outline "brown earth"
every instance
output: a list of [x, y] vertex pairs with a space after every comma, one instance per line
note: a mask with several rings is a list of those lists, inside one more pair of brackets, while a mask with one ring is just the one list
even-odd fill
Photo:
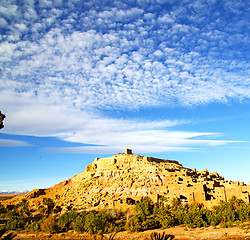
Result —
[[0, 201], [2, 201], [14, 198], [14, 197], [23, 195], [26, 193], [10, 193], [6, 194], [0, 194]]
[[[250, 227], [248, 226], [242, 229], [237, 227], [227, 228], [212, 227], [191, 229], [184, 226], [179, 226], [171, 228], [162, 230], [151, 230], [143, 232], [137, 233], [120, 232], [116, 234], [114, 240], [130, 239], [131, 240], [150, 240], [150, 234], [153, 232], [163, 233], [164, 232], [167, 234], [174, 235], [176, 240], [185, 240], [194, 239], [192, 240], [198, 239], [207, 240], [230, 239], [239, 239], [250, 240]], [[17, 233], [17, 236], [12, 240], [43, 240], [47, 239], [58, 240], [62, 239], [79, 240], [83, 240], [101, 239], [100, 237], [95, 238], [90, 236], [86, 234], [80, 234], [72, 232], [67, 233], [54, 234], [36, 233], [31, 234], [25, 233]], [[109, 235], [105, 235], [103, 239], [108, 239]]]

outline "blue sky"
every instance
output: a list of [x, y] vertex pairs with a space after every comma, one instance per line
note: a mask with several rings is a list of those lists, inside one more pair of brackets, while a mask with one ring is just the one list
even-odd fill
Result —
[[216, 171], [229, 180], [249, 182], [250, 156], [249, 134], [250, 106], [249, 28], [250, 2], [245, 0], [175, 0], [99, 1], [25, 0], [21, 1], [9, 0], [1, 0], [0, 5], [0, 109], [6, 116], [4, 123], [5, 127], [0, 130], [0, 191], [10, 190], [26, 190], [49, 187], [85, 170], [95, 157], [109, 156], [131, 147], [136, 154], [177, 160], [185, 166], [199, 170], [206, 168], [211, 172]]

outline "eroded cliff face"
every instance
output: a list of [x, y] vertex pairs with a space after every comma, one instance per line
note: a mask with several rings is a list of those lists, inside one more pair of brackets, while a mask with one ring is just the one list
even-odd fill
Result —
[[[35, 209], [42, 204], [44, 198], [51, 198], [59, 209], [69, 209], [73, 207], [79, 210], [89, 210], [97, 208], [128, 208], [143, 196], [149, 196], [155, 203], [160, 199], [169, 202], [174, 198], [178, 198], [185, 203], [199, 202], [208, 207], [218, 204], [222, 200], [227, 200], [234, 195], [249, 203], [249, 198], [250, 186], [242, 183], [225, 181], [218, 173], [210, 173], [205, 169], [201, 171], [192, 170], [184, 167], [176, 161], [166, 160], [140, 156], [129, 153], [124, 154], [118, 154], [111, 157], [99, 159], [97, 158], [88, 166], [85, 171], [48, 189], [36, 189], [22, 197], [28, 199], [31, 207]], [[17, 203], [21, 197], [12, 199], [12, 203]]]

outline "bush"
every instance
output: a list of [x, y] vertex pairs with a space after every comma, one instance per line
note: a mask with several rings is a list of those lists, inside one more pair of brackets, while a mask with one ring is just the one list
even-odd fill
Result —
[[153, 210], [154, 206], [152, 200], [148, 197], [142, 197], [141, 199], [136, 205], [135, 209], [137, 217], [138, 217], [143, 221], [145, 221], [147, 217], [148, 216], [149, 216], [153, 214]]
[[21, 218], [17, 210], [16, 209], [15, 207], [13, 210], [9, 211], [5, 214], [6, 219], [7, 217], [6, 230], [14, 230], [19, 229], [24, 227], [24, 222]]
[[180, 208], [184, 208], [183, 207], [181, 203], [180, 199], [176, 198], [173, 198], [171, 202], [171, 208], [175, 211]]
[[55, 220], [53, 216], [50, 216], [46, 218], [41, 222], [40, 226], [42, 231], [52, 233], [56, 233], [58, 231], [58, 227]]
[[208, 219], [206, 215], [209, 212], [205, 211], [204, 207], [197, 204], [192, 204], [188, 210], [184, 218], [184, 223], [188, 225], [188, 227], [206, 227], [208, 224]]
[[6, 224], [6, 230], [15, 230], [24, 228], [24, 224], [25, 224], [23, 220], [19, 218], [11, 218], [13, 219], [9, 219]]
[[240, 222], [245, 222], [250, 220], [250, 204], [244, 204], [246, 203], [242, 204], [238, 207], [237, 212], [238, 218]]
[[[23, 201], [16, 205], [13, 210], [6, 210], [0, 203], [0, 213], [6, 220], [6, 224], [2, 230], [14, 230], [24, 228], [35, 232], [41, 229], [43, 231], [53, 233], [60, 231], [67, 231], [71, 229], [82, 232], [85, 231], [91, 234], [97, 234], [102, 235], [106, 233], [116, 232], [125, 226], [126, 231], [137, 232], [161, 227], [166, 228], [185, 223], [188, 227], [204, 227], [208, 225], [220, 225], [222, 227], [231, 227], [234, 223], [241, 224], [250, 220], [250, 204], [246, 204], [243, 200], [233, 197], [228, 202], [222, 201], [216, 206], [209, 210], [198, 204], [185, 205], [184, 207], [178, 199], [174, 199], [171, 205], [164, 205], [163, 199], [159, 204], [154, 204], [149, 197], [143, 197], [135, 206], [133, 215], [127, 215], [127, 220], [125, 225], [125, 217], [122, 212], [114, 209], [105, 210], [100, 212], [94, 211], [78, 213], [72, 210], [60, 215], [58, 218], [50, 216], [44, 218], [42, 222], [29, 222], [25, 224], [23, 217], [29, 216], [29, 208], [27, 202]], [[48, 214], [53, 210], [54, 204], [51, 199], [45, 199], [42, 206], [39, 209]]]
[[159, 225], [155, 219], [153, 218], [150, 218], [146, 219], [146, 220], [142, 222], [141, 230], [143, 231], [153, 229], [155, 229], [159, 227]]
[[73, 223], [77, 216], [77, 213], [73, 210], [70, 211], [65, 213], [60, 216], [58, 220], [58, 226], [60, 231], [68, 231], [70, 229], [70, 225]]
[[178, 208], [174, 211], [173, 210], [174, 218], [175, 225], [179, 225], [184, 224], [185, 216], [187, 214], [187, 210], [185, 208], [182, 207]]
[[40, 230], [40, 224], [37, 222], [27, 222], [25, 225], [25, 229], [33, 232], [36, 232]]
[[80, 215], [79, 215], [75, 218], [74, 223], [74, 230], [82, 232], [84, 231], [84, 227], [86, 214], [82, 214]]
[[4, 206], [0, 203], [0, 216], [6, 213], [6, 210]]
[[169, 205], [164, 206], [162, 205], [159, 207], [155, 206], [153, 216], [154, 214], [154, 217], [155, 221], [159, 222], [159, 225], [164, 228], [166, 228], [171, 227], [175, 225], [175, 222], [173, 214]]
[[138, 232], [156, 228], [160, 225], [155, 220], [154, 218], [148, 218], [145, 220], [143, 222], [141, 218], [137, 216], [133, 216], [126, 222], [125, 229], [130, 232]]
[[108, 215], [103, 212], [90, 211], [86, 216], [85, 219], [84, 227], [85, 231], [86, 231], [92, 235], [95, 234], [102, 235], [105, 233], [109, 232], [109, 230], [111, 226], [110, 222], [108, 220]]
[[159, 226], [159, 225], [155, 219], [153, 217], [153, 213], [154, 205], [152, 201], [149, 197], [142, 197], [139, 202], [138, 201], [135, 207], [135, 215], [128, 220], [127, 221], [125, 225], [125, 228], [127, 231], [134, 232], [142, 231], [155, 228]]
[[233, 222], [237, 220], [236, 215], [234, 204], [228, 202], [222, 201], [221, 201], [219, 205], [213, 207], [212, 212], [212, 216], [211, 225], [215, 225], [213, 226], [220, 224], [222, 228], [223, 227], [229, 227], [233, 225]]
[[134, 216], [132, 217], [126, 222], [125, 229], [130, 232], [137, 232], [142, 231], [142, 222], [138, 217]]

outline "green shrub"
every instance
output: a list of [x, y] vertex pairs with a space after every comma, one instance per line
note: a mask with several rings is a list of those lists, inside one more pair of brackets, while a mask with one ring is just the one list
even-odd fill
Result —
[[[132, 217], [127, 216], [127, 221], [125, 221], [125, 217], [122, 212], [114, 209], [105, 210], [100, 212], [94, 211], [78, 213], [72, 210], [60, 215], [58, 218], [49, 216], [54, 207], [54, 202], [50, 199], [45, 199], [39, 209], [40, 211], [45, 213], [48, 217], [44, 218], [42, 222], [30, 222], [24, 224], [23, 217], [29, 216], [29, 207], [27, 201], [23, 201], [16, 205], [14, 209], [7, 211], [0, 203], [0, 213], [7, 221], [3, 230], [14, 230], [24, 228], [35, 232], [39, 230], [46, 232], [54, 233], [60, 231], [67, 231], [71, 229], [82, 232], [85, 231], [94, 235], [98, 234], [102, 235], [106, 233], [116, 232], [122, 228], [131, 232], [138, 232], [161, 227], [166, 228], [185, 223], [188, 227], [204, 227], [208, 225], [216, 226], [220, 224], [221, 227], [230, 227], [236, 222], [238, 225], [250, 220], [250, 205], [235, 197], [231, 198], [228, 202], [222, 201], [216, 206], [209, 210], [198, 204], [185, 205], [184, 207], [178, 199], [174, 199], [170, 205], [166, 205], [165, 199], [154, 205], [152, 201], [149, 197], [143, 197], [135, 206]], [[154, 235], [160, 239], [161, 235]], [[112, 238], [116, 235], [110, 235]]]
[[245, 222], [250, 220], [250, 204], [244, 204], [246, 203], [242, 204], [238, 207], [236, 211], [237, 211], [238, 220], [241, 222]]
[[208, 224], [208, 220], [206, 215], [207, 211], [201, 206], [197, 204], [192, 204], [188, 210], [184, 218], [184, 223], [188, 225], [188, 227], [206, 227]]
[[0, 216], [1, 216], [7, 212], [4, 206], [0, 203]]
[[86, 231], [92, 235], [95, 234], [102, 235], [105, 233], [109, 232], [109, 230], [111, 226], [110, 222], [108, 220], [108, 215], [103, 212], [90, 211], [86, 216], [85, 219], [84, 227], [85, 231]]
[[175, 225], [175, 220], [173, 214], [169, 205], [164, 206], [164, 205], [159, 206], [161, 207], [155, 206], [154, 208], [154, 212], [153, 214], [155, 221], [159, 222], [159, 225], [164, 228], [166, 228], [171, 227]]
[[148, 218], [144, 221], [139, 217], [137, 216], [133, 216], [127, 221], [125, 225], [125, 229], [130, 232], [138, 232], [157, 228], [159, 225], [155, 219], [153, 218]]
[[40, 224], [37, 222], [27, 222], [25, 225], [25, 229], [33, 232], [36, 232], [40, 230]]
[[139, 202], [138, 201], [135, 207], [135, 216], [132, 217], [128, 220], [127, 221], [125, 225], [125, 229], [128, 231], [133, 232], [143, 231], [148, 229], [152, 229], [156, 227], [158, 225], [156, 220], [153, 218], [152, 217], [153, 213], [154, 205], [152, 201], [149, 197], [142, 197]]
[[22, 218], [20, 217], [19, 213], [15, 207], [13, 210], [7, 211], [7, 214], [6, 212], [5, 216], [7, 220], [6, 227], [7, 230], [12, 230], [21, 229], [23, 228], [25, 223], [24, 222]]
[[10, 210], [6, 212], [5, 217], [10, 220], [12, 219], [19, 218], [20, 218], [19, 212], [18, 212], [16, 208], [12, 209], [14, 210]]
[[149, 216], [153, 214], [153, 210], [154, 206], [152, 200], [148, 197], [142, 197], [138, 203], [136, 205], [135, 209], [136, 213], [135, 214], [143, 221], [145, 221], [148, 215]]
[[77, 213], [73, 210], [70, 211], [65, 213], [60, 216], [58, 220], [58, 226], [60, 231], [68, 231], [70, 229], [70, 225], [73, 223], [77, 216]]
[[182, 208], [179, 208], [174, 211], [173, 212], [174, 221], [174, 225], [180, 225], [184, 224], [184, 219], [187, 212], [186, 209]]
[[153, 218], [147, 218], [146, 220], [142, 222], [142, 226], [140, 227], [142, 227], [142, 231], [153, 229], [155, 229], [159, 227], [159, 225], [155, 219]]
[[24, 228], [25, 223], [24, 222], [22, 219], [18, 218], [12, 218], [8, 220], [7, 221], [6, 226], [6, 230], [15, 230]]
[[187, 207], [185, 207], [183, 206], [178, 198], [174, 198], [173, 200], [172, 198], [171, 205], [171, 212], [173, 213], [174, 221], [174, 225], [179, 225], [184, 224], [184, 220], [185, 216], [187, 213]]
[[80, 214], [82, 215], [79, 215], [75, 218], [74, 223], [74, 230], [81, 232], [85, 231], [84, 230], [85, 218], [86, 215], [84, 214]]
[[18, 220], [16, 219], [12, 219], [14, 220], [8, 220], [6, 224], [6, 229], [9, 230], [16, 230], [18, 227]]
[[220, 224], [221, 227], [229, 227], [233, 225], [233, 222], [237, 220], [236, 213], [236, 209], [234, 204], [231, 200], [231, 204], [230, 202], [221, 201], [219, 205], [214, 206], [212, 209], [212, 216], [211, 225], [216, 225]]
[[183, 207], [181, 203], [180, 199], [176, 198], [173, 198], [171, 202], [171, 208], [175, 211], [180, 208], [184, 208]]

